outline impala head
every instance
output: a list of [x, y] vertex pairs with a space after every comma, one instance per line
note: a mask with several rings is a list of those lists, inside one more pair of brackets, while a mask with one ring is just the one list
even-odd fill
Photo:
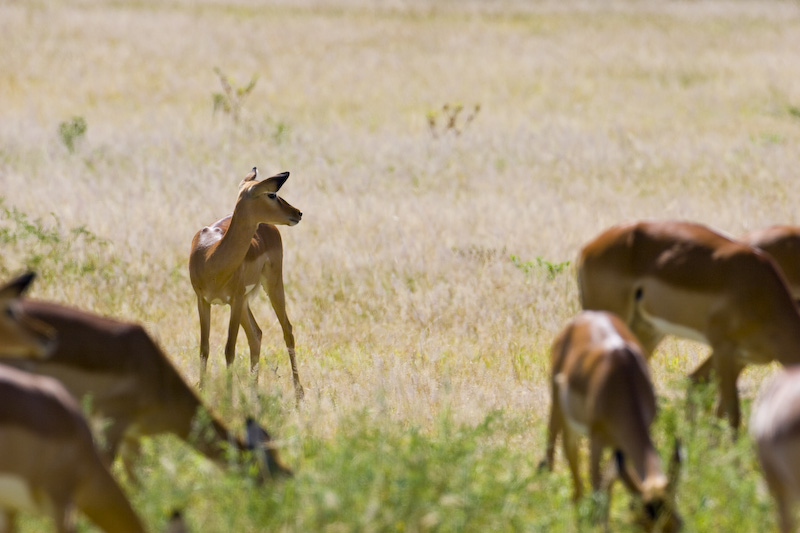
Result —
[[293, 226], [300, 222], [302, 216], [301, 212], [276, 194], [289, 177], [289, 172], [284, 172], [260, 181], [257, 180], [258, 173], [257, 168], [253, 167], [252, 171], [242, 180], [235, 210], [244, 212], [259, 222], [277, 225], [286, 225]]
[[43, 323], [26, 316], [19, 308], [19, 298], [35, 277], [33, 273], [26, 273], [0, 287], [0, 355], [7, 357], [16, 357], [41, 359], [48, 356], [55, 344], [55, 337], [53, 329]]
[[246, 442], [247, 448], [255, 454], [259, 464], [260, 481], [272, 478], [291, 477], [293, 474], [291, 470], [283, 464], [279, 457], [276, 449], [268, 432], [257, 423], [252, 417], [248, 417], [246, 421]]
[[[680, 469], [681, 455], [679, 442], [676, 440], [673, 454], [670, 463], [668, 476], [662, 475], [654, 476], [650, 479], [640, 482], [628, 476], [625, 481], [635, 493], [639, 495], [640, 499], [632, 504], [636, 517], [636, 521], [644, 531], [669, 533], [681, 531], [683, 522], [675, 504], [675, 490]], [[621, 462], [621, 456], [617, 455], [618, 467], [621, 471], [625, 467]]]

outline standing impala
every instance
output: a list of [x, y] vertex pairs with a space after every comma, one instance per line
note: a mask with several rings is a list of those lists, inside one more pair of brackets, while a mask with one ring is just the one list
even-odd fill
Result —
[[765, 384], [760, 391], [752, 412], [750, 422], [750, 431], [757, 445], [757, 452], [770, 492], [777, 501], [780, 530], [784, 533], [795, 532], [794, 508], [800, 497], [800, 367], [792, 367]]
[[794, 298], [800, 301], [800, 227], [788, 225], [777, 225], [753, 231], [743, 236], [740, 240], [752, 246], [758, 247], [768, 253], [778, 264], [786, 279], [787, 283]]
[[240, 325], [244, 330], [250, 347], [251, 371], [256, 371], [260, 353], [262, 333], [249, 307], [249, 300], [257, 294], [257, 287], [261, 284], [267, 293], [282, 329], [290, 360], [296, 396], [298, 400], [304, 396], [295, 358], [295, 341], [286, 311], [282, 269], [283, 252], [281, 238], [276, 224], [293, 226], [300, 222], [302, 213], [278, 196], [277, 192], [289, 177], [289, 173], [285, 172], [257, 182], [257, 167], [252, 170], [241, 182], [238, 198], [232, 214], [199, 231], [193, 238], [189, 262], [190, 279], [196, 293], [200, 324], [201, 383], [206, 370], [209, 351], [210, 310], [212, 304], [228, 304], [231, 309], [225, 355], [228, 367], [234, 362], [237, 336]]
[[[36, 511], [51, 514], [58, 532], [74, 532], [74, 505], [105, 531], [131, 533], [145, 530], [124, 494], [100, 458], [87, 423], [75, 401], [59, 382], [48, 377], [36, 376], [5, 366], [0, 366], [0, 486], [0, 524], [4, 531], [14, 531], [17, 511]], [[46, 326], [25, 316], [18, 309], [18, 298], [34, 277], [30, 273], [0, 288], [0, 307], [3, 311], [0, 321], [0, 354], [40, 358], [51, 350], [52, 335]]]
[[57, 333], [58, 343], [49, 358], [39, 361], [2, 358], [3, 363], [58, 379], [78, 400], [89, 396], [92, 410], [110, 421], [105, 430], [108, 459], [112, 460], [121, 451], [125, 467], [132, 476], [132, 463], [138, 452], [138, 443], [141, 436], [171, 433], [177, 436], [220, 465], [227, 465], [225, 450], [229, 445], [239, 455], [255, 447], [262, 452], [264, 461], [259, 464], [259, 475], [262, 479], [277, 475], [290, 475], [290, 470], [283, 465], [266, 432], [256, 433], [260, 438], [259, 442], [239, 439], [205, 407], [197, 395], [185, 382], [160, 348], [140, 325], [107, 318], [59, 304], [26, 299], [17, 302], [18, 313], [22, 318], [45, 324]]
[[551, 472], [554, 464], [555, 442], [562, 432], [564, 449], [573, 479], [575, 502], [582, 496], [582, 483], [579, 468], [578, 437], [588, 435], [590, 442], [590, 476], [592, 488], [597, 492], [603, 488], [600, 462], [604, 448], [609, 447], [614, 451], [619, 475], [628, 489], [636, 496], [640, 504], [639, 521], [646, 530], [677, 531], [681, 526], [681, 520], [674, 507], [674, 485], [677, 477], [679, 456], [676, 448], [669, 478], [662, 472], [659, 458], [649, 434], [649, 428], [656, 414], [656, 401], [646, 362], [635, 337], [618, 317], [610, 313], [598, 311], [584, 311], [574, 318], [557, 337], [551, 350], [552, 372], [551, 389], [552, 393], [545, 465]]
[[800, 362], [800, 313], [788, 290], [783, 276], [772, 259], [763, 252], [724, 236], [702, 225], [675, 221], [644, 221], [615, 226], [602, 233], [582, 249], [578, 265], [578, 283], [583, 308], [608, 310], [620, 316], [639, 339], [648, 358], [665, 334], [673, 334], [711, 344], [712, 355], [691, 374], [694, 381], [703, 378], [714, 368], [719, 378], [718, 416], [727, 416], [735, 431], [740, 424], [740, 413], [736, 380], [747, 363], [765, 364], [774, 361], [787, 365]]

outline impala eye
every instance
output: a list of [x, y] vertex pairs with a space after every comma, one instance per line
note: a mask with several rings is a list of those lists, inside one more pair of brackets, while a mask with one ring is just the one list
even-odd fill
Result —
[[269, 198], [274, 200], [277, 196], [276, 193], [267, 193], [267, 194]]

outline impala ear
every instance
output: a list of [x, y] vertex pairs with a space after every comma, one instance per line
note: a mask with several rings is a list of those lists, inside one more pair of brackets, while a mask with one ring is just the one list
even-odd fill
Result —
[[293, 474], [291, 470], [283, 464], [279, 457], [276, 449], [268, 432], [255, 421], [251, 416], [246, 419], [246, 445], [248, 449], [253, 451], [259, 462], [261, 471], [261, 477], [291, 477]]
[[246, 422], [246, 440], [247, 448], [251, 450], [257, 449], [257, 448], [268, 445], [272, 439], [268, 432], [263, 428], [251, 417], [247, 417]]
[[288, 178], [290, 173], [288, 172], [282, 172], [282, 173], [275, 175], [260, 182], [252, 187], [251, 192], [252, 196], [259, 196], [268, 193], [276, 193], [283, 185]]
[[28, 273], [21, 275], [13, 280], [0, 287], [0, 299], [11, 299], [20, 297], [32, 282], [35, 277], [35, 273], [29, 271]]

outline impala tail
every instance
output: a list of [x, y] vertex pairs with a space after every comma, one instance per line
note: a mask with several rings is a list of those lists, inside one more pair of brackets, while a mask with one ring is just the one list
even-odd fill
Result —
[[0, 343], [0, 356], [40, 359], [46, 358], [51, 352], [55, 345], [55, 335], [53, 329], [43, 323], [28, 316], [19, 309], [19, 299], [34, 279], [35, 273], [26, 273], [0, 287]]

